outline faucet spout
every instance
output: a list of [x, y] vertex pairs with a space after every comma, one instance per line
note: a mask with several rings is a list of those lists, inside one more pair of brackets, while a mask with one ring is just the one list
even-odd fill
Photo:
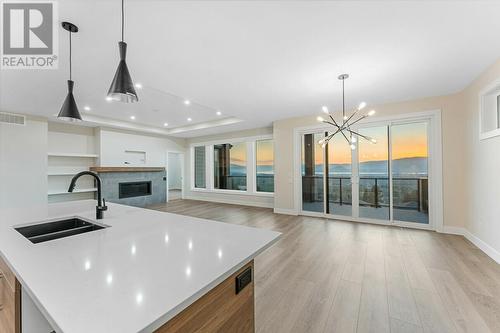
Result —
[[107, 211], [107, 205], [106, 207], [105, 201], [102, 197], [102, 189], [101, 180], [99, 176], [95, 173], [90, 171], [82, 171], [74, 176], [71, 180], [68, 190], [68, 192], [73, 192], [76, 185], [76, 181], [82, 176], [84, 175], [88, 175], [94, 177], [95, 180], [97, 185], [97, 193], [98, 199], [97, 197], [96, 215], [96, 219], [102, 219], [103, 217], [103, 211]]

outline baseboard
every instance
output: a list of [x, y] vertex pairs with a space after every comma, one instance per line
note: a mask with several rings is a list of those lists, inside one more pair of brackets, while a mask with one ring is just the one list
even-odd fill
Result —
[[216, 198], [197, 197], [195, 196], [184, 196], [183, 199], [194, 200], [210, 202], [230, 204], [247, 206], [265, 208], [273, 208], [273, 203], [263, 203], [250, 201], [238, 200], [232, 200]]
[[461, 235], [465, 237], [465, 235], [466, 229], [461, 227], [444, 226], [442, 232], [443, 233], [457, 235]]
[[298, 214], [298, 212], [296, 210], [292, 209], [286, 209], [278, 208], [274, 208], [274, 213], [278, 214], [291, 215], [297, 216]]
[[496, 262], [500, 264], [500, 252], [495, 249], [485, 242], [473, 234], [468, 231], [467, 229], [459, 227], [449, 227], [445, 226], [443, 232], [450, 234], [461, 235], [463, 236], [477, 247]]
[[495, 249], [485, 242], [476, 236], [471, 233], [467, 230], [465, 230], [465, 232], [464, 236], [471, 242], [475, 245], [495, 261], [500, 264], [500, 252]]

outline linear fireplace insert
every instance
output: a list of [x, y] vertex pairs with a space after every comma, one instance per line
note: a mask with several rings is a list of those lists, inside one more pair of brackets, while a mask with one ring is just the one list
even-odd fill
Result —
[[152, 195], [152, 181], [138, 181], [136, 182], [125, 182], [119, 183], [119, 198], [126, 198], [143, 196]]

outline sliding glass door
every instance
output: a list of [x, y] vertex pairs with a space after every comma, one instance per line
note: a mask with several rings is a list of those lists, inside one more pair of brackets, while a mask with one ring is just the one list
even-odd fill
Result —
[[390, 220], [390, 202], [389, 179], [389, 152], [388, 141], [389, 131], [388, 126], [376, 126], [378, 127], [361, 128], [358, 133], [377, 140], [376, 144], [363, 139], [359, 140], [358, 145], [359, 175], [359, 217], [366, 218], [381, 220]]
[[355, 149], [351, 149], [350, 145], [342, 135], [334, 136], [324, 148], [318, 144], [319, 140], [329, 134], [326, 130], [301, 135], [301, 165], [302, 211], [340, 218], [344, 217], [350, 220], [376, 221], [380, 223], [413, 224], [429, 225], [429, 184], [428, 161], [429, 156], [428, 119], [411, 122], [389, 122], [368, 126], [361, 126], [357, 129], [361, 135], [376, 139], [376, 144], [366, 140], [357, 140]]
[[352, 154], [350, 146], [342, 135], [337, 135], [331, 139], [326, 148], [326, 153], [327, 181], [325, 184], [327, 187], [327, 214], [345, 216], [353, 216], [352, 203]]
[[393, 208], [393, 219], [396, 221], [421, 223], [422, 224], [429, 224], [428, 199], [428, 122], [416, 122], [415, 123], [397, 124], [391, 126], [392, 186]]
[[302, 188], [302, 211], [317, 212], [323, 213], [325, 209], [324, 200], [324, 172], [325, 168], [324, 163], [324, 155], [323, 148], [317, 143], [324, 135], [324, 133], [321, 132], [317, 133], [313, 133], [302, 135], [302, 151], [301, 166]]

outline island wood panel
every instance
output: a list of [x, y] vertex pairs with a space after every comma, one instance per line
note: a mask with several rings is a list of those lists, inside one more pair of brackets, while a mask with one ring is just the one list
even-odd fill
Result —
[[8, 267], [4, 261], [0, 257], [0, 333], [21, 333], [21, 285], [16, 279], [14, 274]]
[[254, 288], [253, 277], [251, 282], [242, 290], [237, 295], [235, 291], [235, 281], [237, 276], [250, 266], [253, 274], [253, 261], [252, 261], [199, 299], [168, 322], [157, 330], [156, 333], [187, 333], [202, 332], [206, 333], [219, 332], [255, 333], [254, 308]]

